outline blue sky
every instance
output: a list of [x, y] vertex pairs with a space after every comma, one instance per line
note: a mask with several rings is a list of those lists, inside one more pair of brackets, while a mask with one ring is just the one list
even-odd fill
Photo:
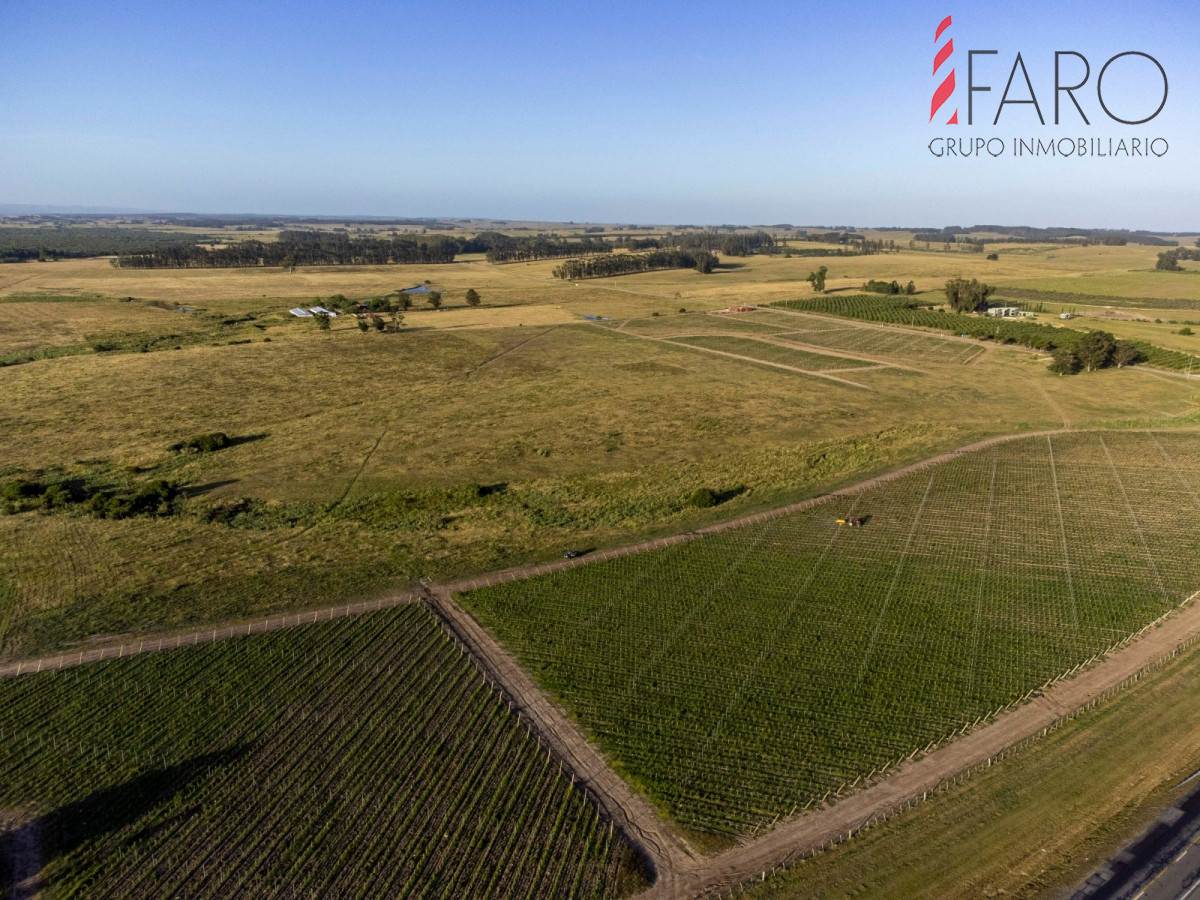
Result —
[[[0, 49], [0, 202], [125, 207], [177, 211], [488, 217], [667, 223], [921, 224], [1022, 223], [1200, 230], [1200, 5], [1192, 2], [925, 3], [862, 2], [656, 3], [346, 2], [336, 3], [7, 4]], [[1164, 137], [1171, 147], [1162, 159], [935, 159], [927, 142], [943, 134], [958, 137]], [[1120, 126], [1105, 119], [1096, 101], [1094, 82], [1104, 61], [1126, 49], [1152, 53], [1168, 71], [1171, 92], [1164, 112], [1145, 126]], [[1052, 118], [1054, 50], [1082, 51], [1093, 70], [1081, 96], [1093, 124], [1039, 125], [1030, 106], [1009, 106], [996, 127], [990, 121], [1017, 51], [1026, 62], [1045, 115]], [[928, 123], [936, 24], [951, 13], [955, 51], [960, 127]], [[1127, 58], [1106, 74], [1105, 93], [1117, 108], [1135, 110], [1162, 91], [1150, 64]], [[994, 86], [966, 127], [966, 50], [997, 49], [998, 56], [978, 59], [977, 81]]]

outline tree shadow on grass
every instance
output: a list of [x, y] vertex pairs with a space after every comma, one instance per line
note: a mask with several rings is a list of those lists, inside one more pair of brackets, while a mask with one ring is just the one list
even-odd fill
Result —
[[238, 436], [231, 436], [226, 447], [233, 447], [262, 440], [270, 436], [268, 433], [258, 433]]
[[[88, 843], [129, 826], [182, 791], [213, 768], [228, 766], [244, 756], [251, 745], [241, 744], [228, 749], [198, 756], [165, 768], [150, 770], [124, 783], [101, 789], [79, 800], [54, 809], [0, 834], [0, 898], [23, 900], [36, 896], [48, 887], [42, 874], [46, 865], [56, 858], [69, 854]], [[138, 832], [134, 839], [145, 838], [182, 817], [186, 818], [199, 809], [193, 807], [156, 827], [149, 827]]]
[[715, 493], [715, 505], [721, 505], [744, 494], [749, 489], [744, 485], [738, 485]]

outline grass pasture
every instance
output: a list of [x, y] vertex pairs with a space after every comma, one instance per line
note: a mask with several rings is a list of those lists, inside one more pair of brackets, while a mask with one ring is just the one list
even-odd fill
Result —
[[[421, 605], [411, 605], [354, 619], [0, 681], [0, 804], [6, 811], [4, 842], [25, 840], [38, 848], [44, 868], [34, 892], [95, 897], [272, 895], [369, 896], [610, 897], [645, 885], [642, 867], [628, 845], [540, 747]], [[12, 874], [1, 871], [11, 855], [0, 851], [0, 884], [8, 884]]]
[[813, 372], [859, 368], [872, 366], [870, 362], [827, 354], [816, 353], [766, 341], [734, 336], [711, 335], [707, 336], [688, 336], [673, 338], [671, 342], [709, 350], [749, 357], [761, 361], [775, 363]]
[[199, 330], [192, 325], [193, 318], [187, 314], [147, 306], [141, 303], [124, 303], [105, 299], [83, 300], [69, 297], [64, 303], [31, 298], [24, 302], [0, 301], [0, 357], [20, 352], [84, 342], [91, 338], [108, 334], [133, 332], [157, 335], [180, 331]]
[[[731, 833], [754, 832], [968, 726], [1134, 632], [1197, 591], [1197, 552], [1190, 524], [1200, 510], [1200, 442], [1191, 434], [1092, 432], [1016, 440], [877, 486], [844, 501], [657, 551], [468, 593], [462, 599], [599, 741], [617, 768], [681, 823], [702, 830]], [[866, 528], [836, 526], [837, 515], [867, 516]]]
[[904, 360], [917, 363], [965, 364], [983, 353], [985, 348], [976, 342], [959, 339], [948, 339], [898, 330], [860, 327], [835, 327], [805, 331], [790, 338], [799, 342], [834, 350], [842, 350], [873, 357]]
[[[186, 490], [179, 515], [162, 519], [98, 520], [68, 509], [0, 516], [0, 656], [11, 658], [120, 634], [185, 628], [283, 610], [344, 602], [397, 589], [420, 577], [449, 578], [557, 556], [565, 547], [609, 546], [794, 500], [989, 434], [1085, 423], [1185, 424], [1199, 410], [1196, 384], [1125, 369], [1060, 380], [1025, 352], [992, 351], [968, 367], [921, 365], [922, 371], [859, 368], [844, 376], [869, 389], [812, 378], [592, 325], [414, 328], [398, 335], [362, 334], [350, 326], [321, 334], [309, 321], [268, 326], [271, 343], [204, 340], [175, 351], [91, 353], [1, 368], [3, 450], [0, 487], [15, 478], [94, 477], [121, 481], [172, 480]], [[217, 430], [239, 441], [221, 452], [178, 456], [167, 449], [180, 440]], [[687, 314], [638, 319], [636, 325], [686, 320], [690, 329], [711, 322], [725, 338], [752, 333], [726, 329], [758, 313], [725, 317]], [[694, 510], [686, 500], [698, 486], [733, 496], [718, 508]], [[843, 328], [844, 321], [774, 312], [777, 317]], [[758, 323], [753, 334], [777, 334], [781, 324]], [[73, 301], [47, 303], [69, 319]], [[253, 321], [227, 327], [262, 334]], [[423, 315], [451, 320], [459, 310]], [[213, 516], [243, 505], [247, 513]]]

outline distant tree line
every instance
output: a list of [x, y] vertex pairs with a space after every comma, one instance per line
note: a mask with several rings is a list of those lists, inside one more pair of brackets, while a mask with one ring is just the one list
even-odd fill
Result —
[[672, 247], [687, 251], [700, 251], [715, 252], [726, 256], [743, 257], [758, 253], [770, 254], [775, 251], [776, 243], [773, 237], [765, 231], [725, 233], [711, 231], [707, 232], [676, 234], [670, 233], [663, 238], [662, 247]]
[[[1086, 245], [1091, 244], [1118, 246], [1129, 244], [1139, 244], [1149, 246], [1176, 246], [1177, 242], [1151, 232], [1116, 229], [1097, 229], [1060, 227], [1040, 228], [1025, 226], [975, 225], [970, 227], [950, 226], [939, 229], [917, 229], [912, 240], [924, 243], [952, 243], [970, 241], [981, 243], [1058, 243]], [[981, 238], [970, 236], [980, 232], [1004, 236]]]
[[554, 277], [565, 280], [577, 280], [604, 277], [668, 269], [694, 268], [703, 274], [711, 273], [716, 263], [714, 256], [706, 250], [691, 251], [675, 249], [665, 249], [641, 253], [622, 253], [567, 260], [553, 270]]
[[612, 252], [612, 246], [601, 238], [587, 237], [572, 239], [543, 234], [516, 237], [498, 232], [490, 231], [481, 233], [460, 242], [460, 251], [464, 253], [485, 253], [489, 263], [505, 263], [588, 255]]
[[280, 232], [277, 242], [241, 241], [221, 247], [209, 248], [196, 245], [168, 245], [139, 252], [121, 253], [116, 263], [123, 268], [233, 268], [262, 266], [292, 268], [299, 265], [375, 265], [417, 263], [452, 263], [461, 243], [459, 239], [440, 235], [379, 237], [350, 235], [341, 232], [288, 230]]
[[40, 259], [47, 260], [117, 255], [123, 253], [152, 250], [157, 247], [192, 244], [208, 236], [174, 232], [161, 232], [143, 228], [89, 227], [56, 227], [0, 227], [0, 262], [17, 262]]

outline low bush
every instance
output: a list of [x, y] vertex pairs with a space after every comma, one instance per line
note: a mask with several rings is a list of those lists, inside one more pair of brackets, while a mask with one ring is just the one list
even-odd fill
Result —
[[203, 453], [214, 452], [229, 446], [234, 442], [225, 432], [215, 432], [196, 436], [172, 445], [169, 449], [175, 452], [188, 452]]

